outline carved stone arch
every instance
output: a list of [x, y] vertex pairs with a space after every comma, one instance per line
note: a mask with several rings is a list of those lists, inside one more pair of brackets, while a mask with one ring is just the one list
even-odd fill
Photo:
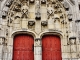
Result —
[[64, 37], [62, 32], [56, 31], [51, 32], [47, 31], [45, 32], [40, 33], [39, 37], [42, 38], [42, 36], [50, 34], [56, 35], [60, 37], [62, 39]]
[[13, 31], [11, 35], [12, 39], [15, 35], [20, 34], [27, 34], [32, 35], [35, 39], [36, 37], [36, 33], [31, 31], [25, 31], [19, 30], [17, 31]]

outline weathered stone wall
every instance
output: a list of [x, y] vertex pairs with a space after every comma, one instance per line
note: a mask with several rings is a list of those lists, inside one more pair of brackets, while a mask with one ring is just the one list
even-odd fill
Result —
[[24, 0], [22, 1], [23, 5], [19, 4], [22, 2], [16, 0], [12, 1], [14, 0], [1, 0], [0, 3], [0, 60], [12, 60], [13, 50], [13, 39], [16, 34], [26, 33], [27, 34], [32, 34], [30, 35], [34, 36], [34, 59], [37, 60], [42, 60], [42, 50], [41, 39], [43, 35], [50, 34], [56, 35], [60, 36], [61, 40], [62, 59], [63, 60], [80, 60], [80, 27], [79, 29], [80, 25], [80, 13], [78, 4], [80, 4], [80, 1], [78, 0], [65, 0], [63, 1], [51, 0], [52, 2], [44, 0], [47, 2], [43, 4], [39, 3], [41, 2], [40, 0], [36, 0], [35, 3], [31, 3], [28, 1], [26, 5], [24, 1]]

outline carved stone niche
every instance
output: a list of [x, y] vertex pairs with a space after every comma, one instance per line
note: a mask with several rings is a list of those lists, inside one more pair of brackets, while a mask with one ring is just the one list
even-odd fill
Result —
[[28, 25], [31, 26], [35, 25], [35, 22], [33, 21], [28, 21]]
[[21, 9], [19, 8], [14, 8], [13, 11], [20, 12], [21, 12]]
[[69, 39], [70, 45], [72, 45], [76, 44], [76, 37], [70, 37]]
[[0, 45], [4, 44], [5, 37], [0, 37]]
[[41, 24], [43, 26], [47, 26], [48, 24], [48, 22], [46, 21], [42, 21]]
[[6, 19], [7, 13], [8, 12], [4, 11], [2, 13], [2, 19]]
[[68, 20], [71, 21], [72, 21], [72, 14], [70, 12], [68, 15]]
[[41, 0], [41, 4], [46, 4], [46, 0]]
[[58, 3], [57, 5], [56, 3], [54, 6], [55, 9], [58, 9], [59, 7]]
[[8, 1], [6, 4], [7, 7], [10, 7], [11, 6], [13, 1], [11, 0], [12, 1]]
[[64, 9], [67, 11], [69, 11], [69, 7], [68, 7]]
[[72, 21], [72, 18], [68, 18], [69, 21]]
[[52, 1], [52, 4], [56, 4], [56, 2], [54, 1]]

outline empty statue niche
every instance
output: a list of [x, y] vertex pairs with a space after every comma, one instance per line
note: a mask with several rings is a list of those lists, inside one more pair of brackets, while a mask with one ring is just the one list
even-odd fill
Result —
[[35, 6], [36, 4], [35, 9], [35, 19], [37, 20], [41, 20], [41, 14], [40, 10], [41, 8], [40, 4], [40, 0], [36, 0], [36, 2]]
[[47, 30], [48, 26], [48, 22], [46, 21], [41, 21], [41, 29], [44, 30], [42, 31]]
[[34, 30], [35, 26], [35, 21], [28, 21], [28, 27], [30, 30]]
[[75, 45], [76, 43], [76, 37], [70, 37], [69, 39], [70, 45]]

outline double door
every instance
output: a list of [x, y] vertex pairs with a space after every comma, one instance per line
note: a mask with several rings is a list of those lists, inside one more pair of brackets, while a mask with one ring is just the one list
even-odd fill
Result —
[[[34, 60], [34, 38], [32, 36], [23, 34], [19, 34], [21, 35], [16, 35], [14, 38], [14, 43], [13, 46], [14, 44], [13, 49], [13, 60]], [[43, 35], [42, 42], [42, 60], [62, 60], [61, 57], [61, 41], [59, 37], [54, 35], [45, 35], [44, 37]]]

